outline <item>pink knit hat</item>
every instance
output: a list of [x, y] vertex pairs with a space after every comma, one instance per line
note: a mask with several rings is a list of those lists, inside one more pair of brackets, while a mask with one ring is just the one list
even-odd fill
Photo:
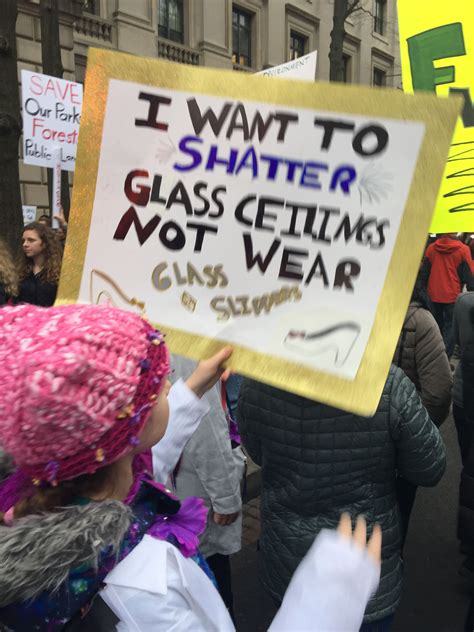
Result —
[[19, 469], [37, 484], [44, 481], [52, 483], [90, 473], [116, 460], [133, 449], [169, 371], [169, 355], [162, 335], [138, 315], [106, 306], [72, 305], [44, 309], [30, 305], [0, 308], [0, 444], [14, 459]]

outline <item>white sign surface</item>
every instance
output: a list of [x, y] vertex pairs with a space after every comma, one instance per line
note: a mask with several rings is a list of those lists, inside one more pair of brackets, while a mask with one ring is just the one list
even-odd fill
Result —
[[119, 304], [128, 296], [144, 302], [150, 319], [163, 325], [222, 340], [353, 380], [367, 345], [424, 134], [424, 123], [312, 110], [163, 89], [112, 79], [109, 85], [96, 189], [79, 299], [96, 303], [106, 299]]
[[25, 226], [35, 221], [36, 217], [37, 207], [35, 206], [28, 205], [24, 205], [22, 206], [24, 226], [25, 224]]
[[45, 167], [54, 167], [54, 148], [59, 146], [60, 150], [61, 166], [63, 170], [73, 171], [75, 167], [76, 154], [82, 105], [83, 93], [82, 84], [25, 70], [22, 70], [21, 76], [22, 84], [23, 130], [23, 158], [25, 163]]
[[294, 79], [310, 81], [314, 81], [315, 77], [317, 60], [317, 51], [314, 51], [296, 59], [280, 65], [261, 71], [255, 74], [259, 75], [277, 78]]

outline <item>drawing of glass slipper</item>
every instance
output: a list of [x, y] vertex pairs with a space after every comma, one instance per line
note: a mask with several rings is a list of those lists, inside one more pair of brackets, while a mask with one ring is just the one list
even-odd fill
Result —
[[143, 314], [145, 310], [145, 302], [141, 301], [137, 299], [128, 297], [125, 293], [112, 278], [100, 270], [92, 269], [90, 279], [90, 302], [93, 304], [104, 304], [124, 309], [130, 309], [132, 306], [138, 313]]
[[284, 342], [285, 346], [300, 355], [309, 356], [314, 356], [329, 350], [335, 350], [334, 364], [339, 367], [344, 365], [361, 331], [361, 326], [357, 323], [353, 321], [345, 321], [325, 328], [318, 331], [294, 330], [290, 330], [286, 336]]

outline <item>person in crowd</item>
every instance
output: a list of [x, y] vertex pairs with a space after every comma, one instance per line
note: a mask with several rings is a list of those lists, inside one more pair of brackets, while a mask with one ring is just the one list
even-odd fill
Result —
[[7, 244], [0, 238], [0, 307], [14, 301], [18, 294], [19, 288], [18, 276], [14, 262]]
[[42, 214], [37, 220], [37, 222], [44, 225], [50, 227], [48, 228], [52, 228], [52, 220], [50, 215], [46, 214]]
[[353, 516], [362, 513], [381, 525], [383, 533], [381, 582], [375, 597], [369, 602], [361, 630], [384, 632], [389, 629], [400, 598], [402, 573], [401, 554], [401, 525], [396, 494], [397, 473], [415, 485], [432, 486], [437, 484], [445, 470], [445, 448], [438, 430], [432, 422], [417, 393], [414, 385], [398, 367], [392, 366], [377, 410], [373, 417], [365, 418], [247, 379], [243, 381], [240, 394], [238, 421], [243, 443], [251, 458], [262, 467], [261, 517], [262, 525], [260, 544], [264, 585], [276, 601], [280, 602], [296, 567], [321, 529], [334, 527], [342, 510]]
[[52, 229], [38, 222], [34, 222], [24, 228], [22, 240], [22, 252], [18, 266], [19, 270], [20, 286], [17, 302], [22, 303], [29, 303], [44, 307], [51, 306], [55, 303], [61, 268], [62, 255], [59, 243]]
[[[451, 403], [453, 378], [444, 343], [438, 326], [429, 309], [427, 296], [418, 284], [416, 284], [405, 319], [393, 360], [394, 364], [400, 367], [414, 384], [431, 419], [439, 428], [449, 414]], [[411, 513], [415, 499], [417, 486], [399, 476], [397, 482], [397, 490], [402, 526], [402, 550], [406, 537]]]
[[[49, 631], [68, 629], [88, 629], [87, 618], [94, 616], [106, 630], [178, 630], [182, 632], [234, 631], [230, 616], [214, 586], [212, 573], [197, 549], [197, 537], [205, 525], [203, 503], [194, 498], [181, 502], [156, 481], [167, 475], [208, 408], [202, 398], [217, 381], [228, 377], [223, 365], [233, 351], [228, 347], [200, 364], [186, 382], [179, 381], [168, 389], [169, 356], [163, 336], [139, 315], [104, 306], [72, 305], [45, 309], [29, 305], [0, 309], [0, 435], [5, 453], [12, 457], [16, 468], [0, 486], [0, 552], [0, 623], [14, 632], [28, 630]], [[291, 620], [301, 630], [357, 630], [367, 601], [378, 585], [381, 531], [375, 526], [367, 547], [365, 521], [359, 520], [353, 535], [349, 519], [343, 516], [338, 535], [325, 533], [314, 543], [290, 585], [288, 594], [270, 630], [284, 631]]]
[[[459, 499], [458, 526], [458, 537], [466, 557], [461, 568], [462, 574], [473, 576], [474, 570], [474, 436], [472, 432], [464, 437], [465, 441], [463, 448], [463, 465], [461, 476]], [[462, 383], [458, 385], [462, 391], [463, 407], [462, 411], [463, 422], [471, 428], [474, 427], [474, 304], [469, 300], [469, 306], [461, 305], [462, 317], [462, 321], [466, 315], [466, 325], [469, 320], [471, 327], [471, 335], [465, 337], [462, 347], [461, 360], [459, 368], [462, 375]], [[474, 628], [474, 597], [471, 601], [465, 625], [465, 632], [471, 632]], [[459, 303], [457, 303], [455, 313], [459, 308]]]
[[[234, 619], [230, 556], [241, 549], [242, 523], [242, 502], [240, 485], [245, 469], [245, 457], [236, 436], [232, 432], [226, 412], [226, 402], [222, 400], [222, 385], [219, 381], [209, 392], [207, 396], [209, 411], [204, 417], [197, 430], [186, 444], [173, 476], [171, 484], [179, 498], [183, 499], [189, 496], [197, 496], [204, 499], [209, 511], [206, 528], [200, 538], [200, 548], [215, 576], [220, 594], [233, 619]], [[173, 355], [172, 360], [173, 373], [170, 380], [174, 381], [194, 371], [197, 363], [181, 356]]]
[[63, 207], [61, 205], [59, 214], [56, 216], [57, 224], [53, 227], [53, 222], [51, 216], [46, 214], [42, 214], [37, 221], [42, 224], [49, 227], [49, 228], [53, 228], [58, 239], [61, 246], [64, 247], [64, 243], [67, 235], [67, 223]]
[[[455, 333], [460, 341], [461, 357], [455, 376], [455, 386], [456, 402], [453, 408], [461, 452], [463, 467], [461, 472], [458, 520], [458, 535], [465, 558], [460, 570], [461, 574], [472, 577], [474, 573], [474, 462], [474, 354], [474, 293], [468, 293], [459, 297], [455, 309]], [[470, 605], [466, 621], [465, 630], [473, 631], [474, 627], [474, 597]]]
[[474, 264], [469, 247], [456, 238], [456, 234], [444, 234], [427, 248], [421, 271], [422, 284], [427, 290], [434, 316], [442, 334], [449, 359], [454, 351], [454, 341], [452, 329], [454, 306], [456, 299], [466, 285], [471, 286], [474, 272]]
[[64, 249], [66, 237], [67, 237], [67, 229], [68, 225], [65, 217], [65, 213], [63, 208], [61, 205], [60, 211], [57, 217], [59, 227], [55, 231], [57, 237], [63, 250]]
[[455, 305], [453, 323], [453, 332], [455, 343], [459, 346], [460, 352], [460, 360], [457, 365], [454, 376], [453, 393], [453, 415], [457, 432], [458, 440], [462, 463], [465, 464], [468, 455], [473, 433], [472, 423], [466, 417], [464, 409], [464, 384], [463, 355], [467, 346], [474, 338], [474, 328], [472, 322], [471, 314], [474, 309], [474, 292], [469, 291], [462, 294], [458, 297]]

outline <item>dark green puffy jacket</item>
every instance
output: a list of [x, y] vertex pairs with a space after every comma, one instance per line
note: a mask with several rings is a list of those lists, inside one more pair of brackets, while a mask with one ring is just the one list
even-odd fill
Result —
[[353, 516], [364, 514], [370, 526], [377, 521], [381, 525], [383, 534], [381, 579], [378, 591], [368, 604], [364, 621], [375, 621], [394, 613], [399, 602], [401, 590], [400, 525], [395, 487], [396, 471], [416, 485], [433, 486], [441, 479], [445, 468], [445, 448], [440, 434], [424, 408], [413, 384], [400, 369], [392, 366], [376, 414], [371, 418], [360, 417], [250, 380], [243, 380], [239, 402], [239, 425], [244, 444], [253, 460], [262, 467], [261, 517], [262, 521], [261, 545], [263, 578], [265, 585], [274, 597], [281, 600], [293, 573], [321, 528], [336, 528], [341, 512], [346, 511]]

